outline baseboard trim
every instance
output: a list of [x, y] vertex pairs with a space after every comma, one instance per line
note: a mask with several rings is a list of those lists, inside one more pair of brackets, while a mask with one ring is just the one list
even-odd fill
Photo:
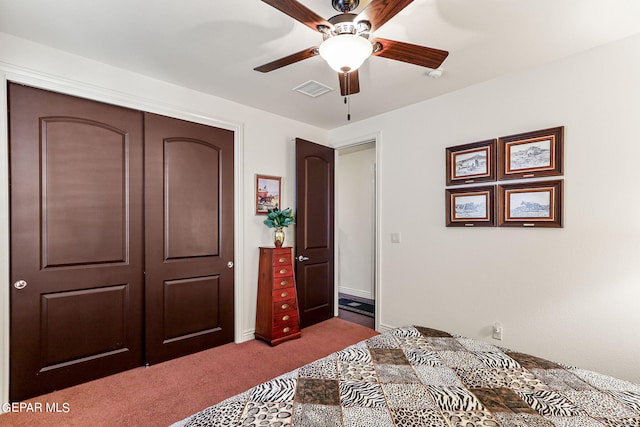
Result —
[[378, 326], [377, 331], [381, 333], [383, 333], [387, 332], [396, 328], [395, 326], [392, 326], [381, 323], [379, 323]]
[[255, 339], [255, 329], [251, 329], [242, 332], [235, 341], [236, 345], [237, 344]]
[[339, 286], [338, 288], [338, 292], [341, 293], [354, 296], [371, 300], [375, 299], [372, 293], [370, 292], [365, 291], [357, 289], [347, 287]]

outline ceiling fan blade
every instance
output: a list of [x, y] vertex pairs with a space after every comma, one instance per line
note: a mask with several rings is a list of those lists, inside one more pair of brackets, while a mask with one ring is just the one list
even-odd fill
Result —
[[346, 96], [360, 92], [358, 69], [349, 73], [338, 73], [339, 80], [340, 84], [341, 95]]
[[360, 12], [354, 21], [368, 20], [371, 24], [371, 31], [374, 31], [385, 23], [397, 14], [403, 9], [410, 4], [414, 0], [373, 0], [365, 9]]
[[276, 60], [258, 67], [254, 68], [255, 71], [266, 73], [285, 66], [295, 63], [308, 58], [313, 57], [318, 55], [318, 47], [312, 47], [293, 54]]
[[371, 42], [374, 46], [374, 50], [372, 54], [374, 55], [434, 69], [439, 68], [450, 52], [412, 44], [386, 39], [376, 38]]
[[264, 2], [311, 28], [315, 31], [320, 31], [321, 27], [333, 28], [333, 25], [326, 20], [297, 1], [295, 0], [261, 0]]

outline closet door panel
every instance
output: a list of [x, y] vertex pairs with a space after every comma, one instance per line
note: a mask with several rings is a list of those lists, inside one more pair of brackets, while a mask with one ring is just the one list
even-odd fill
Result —
[[219, 256], [219, 219], [218, 215], [220, 191], [218, 184], [220, 173], [220, 153], [217, 147], [196, 140], [174, 139], [165, 141], [164, 149], [165, 157], [164, 166], [166, 234], [166, 250], [165, 259], [192, 258], [202, 256]]
[[234, 134], [230, 131], [157, 115], [145, 113], [145, 152], [146, 320], [146, 359], [148, 363], [156, 363], [233, 341], [233, 268], [227, 265], [233, 261], [233, 156]]
[[14, 84], [9, 84], [9, 103], [11, 187], [11, 283], [16, 285], [11, 287], [10, 389], [11, 399], [17, 401], [138, 366], [142, 363], [143, 282], [142, 229], [142, 114], [136, 111]]

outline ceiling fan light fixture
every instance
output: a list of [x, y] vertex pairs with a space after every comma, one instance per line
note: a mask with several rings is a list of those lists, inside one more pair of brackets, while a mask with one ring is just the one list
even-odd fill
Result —
[[330, 67], [338, 72], [351, 72], [357, 70], [372, 53], [373, 49], [371, 42], [361, 36], [352, 34], [340, 34], [335, 36], [328, 38], [320, 45], [319, 52], [320, 56], [327, 62]]

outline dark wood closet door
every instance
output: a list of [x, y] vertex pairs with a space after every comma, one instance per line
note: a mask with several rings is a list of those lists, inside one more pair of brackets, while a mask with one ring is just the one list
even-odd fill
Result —
[[13, 84], [9, 84], [10, 131], [11, 275], [10, 399], [17, 401], [142, 365], [143, 286], [142, 231], [142, 116], [139, 112]]
[[233, 174], [233, 157], [234, 137], [231, 131], [145, 113], [145, 152], [146, 316], [146, 359], [148, 363], [156, 363], [233, 341], [234, 333], [234, 289], [232, 264], [233, 260]]
[[296, 197], [297, 201], [296, 222], [296, 276], [301, 327], [305, 327], [332, 318], [334, 314], [334, 168], [334, 149], [300, 139], [296, 139]]

